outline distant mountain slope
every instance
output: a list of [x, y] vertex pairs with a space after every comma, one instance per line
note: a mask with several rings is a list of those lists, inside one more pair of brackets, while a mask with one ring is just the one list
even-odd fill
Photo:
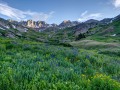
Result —
[[72, 22], [68, 20], [61, 23], [60, 25], [56, 26], [56, 24], [52, 25], [55, 27], [42, 28], [41, 31], [39, 28], [36, 32], [34, 29], [35, 28], [29, 28], [21, 24], [26, 23], [24, 22], [20, 24], [20, 23], [13, 21], [3, 20], [5, 19], [0, 18], [0, 36], [12, 38], [21, 38], [35, 40], [45, 42], [60, 42], [64, 43], [65, 42], [69, 42], [82, 39], [83, 38], [91, 36], [91, 38], [96, 35], [97, 36], [106, 37], [110, 36], [111, 37], [119, 37], [120, 35], [120, 15], [119, 15], [114, 18], [106, 18], [100, 21], [92, 19], [89, 20], [85, 22], [81, 23], [74, 21]]
[[120, 36], [120, 20], [115, 20], [111, 23], [106, 25], [100, 25], [93, 28], [90, 28], [88, 32], [88, 35], [93, 35], [94, 34], [102, 36]]

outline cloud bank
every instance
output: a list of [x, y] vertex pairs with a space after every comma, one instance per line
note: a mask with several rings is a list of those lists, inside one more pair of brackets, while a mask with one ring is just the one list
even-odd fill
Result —
[[116, 8], [120, 8], [120, 0], [113, 0], [113, 4]]
[[86, 21], [90, 19], [99, 19], [103, 16], [102, 15], [101, 13], [94, 13], [88, 14], [88, 11], [86, 11], [82, 13], [81, 16], [78, 20], [78, 21], [82, 22]]
[[0, 4], [0, 14], [4, 15], [10, 18], [20, 20], [24, 20], [28, 19], [28, 17], [32, 19], [33, 20], [37, 21], [38, 20], [45, 21], [52, 17], [52, 16], [54, 12], [54, 11], [49, 12], [51, 13], [46, 14], [42, 12], [38, 13], [40, 12], [25, 11], [20, 10], [9, 6], [7, 4], [1, 3]]

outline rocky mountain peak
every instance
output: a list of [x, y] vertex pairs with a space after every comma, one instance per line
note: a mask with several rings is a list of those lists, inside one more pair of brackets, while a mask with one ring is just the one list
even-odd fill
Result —
[[65, 20], [62, 22], [66, 24], [67, 23], [71, 23], [71, 21], [69, 20]]
[[79, 23], [80, 22], [76, 21], [65, 20], [58, 26], [61, 28], [71, 27], [79, 24]]

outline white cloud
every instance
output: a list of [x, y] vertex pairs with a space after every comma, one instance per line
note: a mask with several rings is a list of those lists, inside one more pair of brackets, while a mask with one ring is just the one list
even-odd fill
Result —
[[84, 12], [80, 15], [83, 16], [87, 14], [89, 12], [87, 11]]
[[102, 15], [101, 13], [96, 13], [88, 14], [88, 11], [86, 11], [82, 13], [80, 19], [79, 17], [78, 21], [82, 22], [86, 21], [90, 19], [99, 19], [103, 16]]
[[113, 0], [113, 4], [116, 8], [120, 8], [120, 0]]
[[49, 19], [51, 16], [52, 18], [52, 14], [55, 13], [53, 11], [47, 14], [43, 13], [28, 11], [24, 11], [11, 7], [6, 4], [2, 3], [0, 3], [0, 14], [10, 17], [10, 18], [20, 20], [24, 20], [28, 18], [28, 17], [36, 21], [39, 20], [45, 21]]

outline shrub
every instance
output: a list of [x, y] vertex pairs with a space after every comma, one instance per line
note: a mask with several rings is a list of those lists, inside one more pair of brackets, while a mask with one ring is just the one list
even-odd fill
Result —
[[94, 90], [120, 90], [120, 83], [112, 79], [108, 76], [101, 74], [97, 74], [94, 76], [93, 77], [91, 81], [91, 89]]

